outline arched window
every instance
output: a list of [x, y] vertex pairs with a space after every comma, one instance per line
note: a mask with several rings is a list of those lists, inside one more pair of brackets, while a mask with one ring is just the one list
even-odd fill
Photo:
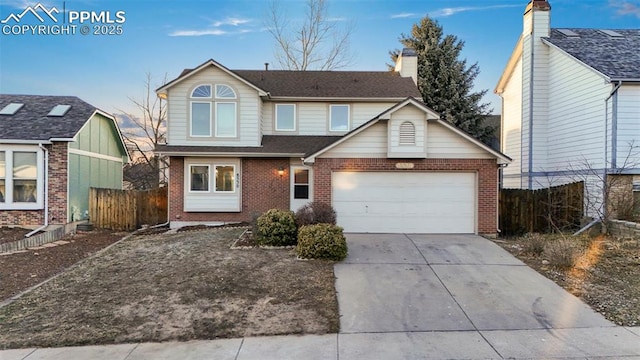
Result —
[[400, 125], [399, 138], [399, 145], [415, 145], [415, 127], [413, 123], [409, 121], [405, 121]]
[[237, 137], [237, 96], [235, 91], [229, 85], [219, 84], [215, 84], [215, 97], [212, 91], [214, 87], [209, 84], [204, 84], [196, 87], [191, 93], [191, 110], [190, 135], [194, 137]]
[[192, 98], [211, 98], [211, 86], [209, 85], [201, 85], [194, 89], [191, 95]]
[[236, 94], [234, 90], [230, 87], [227, 85], [222, 85], [218, 84], [220, 85], [216, 85], [216, 98], [232, 99], [236, 99]]

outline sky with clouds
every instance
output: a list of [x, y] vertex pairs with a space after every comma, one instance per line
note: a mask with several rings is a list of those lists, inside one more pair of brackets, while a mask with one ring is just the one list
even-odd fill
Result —
[[[24, 30], [22, 25], [38, 25], [38, 19], [26, 13], [16, 29], [15, 18], [0, 24], [0, 93], [75, 95], [109, 112], [133, 111], [128, 97], [142, 98], [147, 73], [151, 73], [157, 86], [165, 75], [171, 80], [184, 69], [196, 66], [211, 58], [232, 69], [262, 69], [267, 61], [272, 69], [278, 69], [274, 54], [274, 43], [264, 25], [270, 2], [258, 0], [171, 1], [121, 0], [42, 0], [43, 7], [59, 9], [58, 22], [47, 21], [47, 25], [76, 26], [74, 34], [33, 34], [31, 29]], [[528, 0], [329, 0], [329, 17], [340, 26], [353, 26], [350, 46], [353, 62], [346, 70], [385, 71], [390, 61], [388, 51], [401, 47], [398, 41], [400, 34], [410, 32], [413, 25], [426, 15], [438, 20], [446, 34], [453, 34], [465, 42], [463, 55], [469, 63], [478, 63], [481, 72], [476, 81], [477, 90], [490, 89], [484, 100], [491, 103], [496, 114], [500, 112], [500, 100], [492, 91], [522, 30], [522, 14]], [[607, 29], [640, 28], [640, 0], [550, 0], [552, 27], [586, 27]], [[17, 16], [37, 1], [17, 0], [0, 0], [0, 20], [5, 20], [12, 14]], [[305, 8], [303, 0], [280, 0], [292, 22], [300, 21]], [[77, 20], [83, 14], [90, 17], [81, 23]], [[69, 22], [72, 12], [76, 19]]]

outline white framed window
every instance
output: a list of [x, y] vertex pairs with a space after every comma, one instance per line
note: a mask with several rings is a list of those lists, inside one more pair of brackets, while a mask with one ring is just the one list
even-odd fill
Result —
[[214, 192], [223, 192], [230, 193], [235, 192], [236, 188], [236, 174], [235, 165], [231, 164], [221, 164], [217, 165], [214, 165], [215, 171], [215, 183]]
[[277, 131], [296, 131], [296, 108], [295, 104], [275, 104], [275, 126]]
[[191, 97], [194, 98], [211, 98], [212, 90], [210, 85], [204, 84], [206, 85], [201, 85], [195, 88], [192, 92]]
[[194, 88], [190, 95], [191, 102], [190, 135], [193, 137], [237, 137], [237, 94], [231, 86], [223, 84], [201, 84]]
[[350, 109], [349, 105], [330, 105], [330, 131], [348, 131], [350, 126]]
[[19, 210], [38, 210], [44, 208], [44, 158], [42, 149], [27, 146], [11, 146], [0, 149], [0, 209]]
[[211, 137], [211, 103], [207, 102], [191, 102], [191, 136], [196, 137]]
[[209, 192], [209, 175], [210, 169], [209, 165], [191, 164], [189, 167], [189, 192]]
[[237, 137], [237, 125], [236, 118], [237, 120], [236, 102], [216, 102], [216, 113], [215, 117], [216, 121], [216, 132], [215, 130], [216, 137]]
[[216, 87], [216, 98], [227, 99], [236, 99], [237, 97], [235, 92], [230, 86], [222, 84], [217, 84]]

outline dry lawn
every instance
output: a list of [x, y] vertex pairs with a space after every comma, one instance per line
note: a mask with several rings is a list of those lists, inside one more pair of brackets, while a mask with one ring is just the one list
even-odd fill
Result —
[[88, 260], [59, 277], [0, 310], [0, 349], [36, 346], [57, 346], [155, 341], [227, 338], [258, 335], [325, 333], [337, 332], [339, 325], [337, 301], [334, 286], [333, 262], [323, 261], [298, 261], [290, 250], [229, 249], [244, 229], [218, 229], [134, 237], [120, 243], [98, 256]]
[[[581, 299], [612, 322], [624, 326], [640, 326], [640, 239], [628, 239], [605, 237], [590, 238], [586, 236], [575, 237], [556, 235], [542, 235], [538, 234], [496, 242], [539, 272]], [[531, 250], [538, 249], [535, 242], [540, 242], [544, 250], [539, 253]], [[564, 266], [568, 258], [572, 258], [571, 266]]]

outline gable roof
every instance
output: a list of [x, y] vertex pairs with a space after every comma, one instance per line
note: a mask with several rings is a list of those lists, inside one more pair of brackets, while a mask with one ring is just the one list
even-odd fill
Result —
[[367, 122], [352, 130], [333, 142], [313, 153], [306, 156], [304, 162], [314, 162], [315, 158], [335, 147], [368, 128], [372, 126], [381, 120], [386, 120], [390, 119], [390, 114], [402, 108], [407, 105], [412, 104], [427, 114], [427, 120], [436, 122], [463, 137], [472, 143], [495, 156], [501, 164], [506, 164], [510, 163], [512, 159], [498, 151], [490, 147], [474, 137], [445, 120], [442, 120], [438, 114], [421, 101], [409, 96], [403, 101], [391, 107]]
[[[543, 39], [543, 41], [556, 47], [605, 76], [612, 81], [640, 81], [640, 29], [632, 29], [610, 30], [623, 36], [611, 36], [600, 30], [596, 29], [572, 28], [568, 29], [552, 29], [549, 37]], [[570, 30], [579, 36], [567, 36], [558, 30]]]
[[176, 78], [156, 90], [158, 94], [162, 95], [172, 86], [210, 66], [214, 66], [254, 88], [260, 92], [263, 96], [267, 95], [273, 98], [340, 98], [351, 99], [355, 98], [368, 99], [403, 99], [408, 96], [421, 97], [419, 90], [411, 78], [407, 77], [401, 77], [398, 73], [390, 71], [302, 71], [280, 70], [231, 70], [211, 59], [193, 69], [186, 69]]
[[[0, 94], [0, 109], [11, 103], [20, 103], [25, 105], [12, 115], [0, 115], [0, 140], [50, 141], [51, 139], [70, 140], [75, 136], [82, 127], [99, 109], [74, 96], [13, 95]], [[62, 116], [48, 116], [49, 112], [57, 105], [70, 105], [69, 110]], [[110, 115], [100, 112], [104, 116], [113, 119]]]

